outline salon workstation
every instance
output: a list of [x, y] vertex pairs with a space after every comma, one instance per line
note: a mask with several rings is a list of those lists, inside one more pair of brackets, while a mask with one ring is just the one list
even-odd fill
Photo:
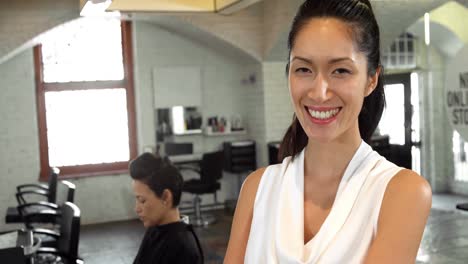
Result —
[[[298, 120], [297, 94], [291, 93], [298, 83], [291, 83], [291, 63], [287, 43], [292, 21], [303, 0], [175, 1], [97, 0], [45, 0], [41, 1], [0, 1], [0, 89], [0, 211], [3, 217], [0, 223], [0, 263], [84, 263], [88, 264], [165, 263], [162, 259], [179, 258], [175, 263], [224, 263], [242, 187], [249, 175], [265, 167], [283, 162], [280, 146], [289, 127]], [[468, 1], [431, 0], [416, 1], [370, 0], [380, 29], [380, 54], [386, 103], [379, 123], [367, 142], [371, 148], [384, 158], [399, 167], [413, 170], [427, 182], [432, 192], [432, 204], [416, 258], [416, 263], [461, 264], [468, 261], [468, 135], [467, 131], [468, 39], [465, 33]], [[321, 121], [341, 111], [316, 109], [307, 112]], [[299, 73], [310, 66], [306, 60]], [[310, 93], [307, 102], [318, 94]], [[172, 248], [184, 248], [182, 254]]]

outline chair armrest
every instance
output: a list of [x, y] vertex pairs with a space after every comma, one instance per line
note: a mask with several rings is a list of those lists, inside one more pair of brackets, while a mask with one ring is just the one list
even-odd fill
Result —
[[58, 232], [51, 230], [43, 228], [33, 228], [32, 231], [34, 235], [37, 234], [44, 235], [52, 237], [56, 239], [58, 239], [60, 235]]
[[68, 181], [64, 180], [60, 182], [67, 186], [68, 190], [67, 195], [67, 201], [73, 203], [74, 201], [74, 193], [76, 188], [75, 184], [72, 183]]
[[28, 228], [32, 228], [31, 227], [30, 223], [49, 223], [56, 224], [60, 221], [61, 213], [57, 211], [51, 210], [42, 210], [42, 211], [35, 213], [30, 213], [23, 215], [23, 217], [25, 224]]
[[55, 204], [43, 201], [37, 201], [39, 202], [35, 202], [23, 204], [17, 206], [18, 211], [21, 212], [29, 207], [45, 207], [50, 209], [57, 210], [59, 209], [59, 206]]
[[64, 180], [62, 180], [61, 183], [65, 185], [70, 189], [76, 189], [76, 185], [68, 181]]
[[39, 184], [24, 184], [16, 186], [17, 192], [19, 192], [24, 188], [41, 189], [41, 190], [48, 191], [49, 189], [47, 185]]
[[26, 199], [24, 198], [26, 194], [27, 195], [36, 195], [43, 196], [47, 198], [48, 198], [49, 193], [48, 191], [40, 190], [30, 190], [26, 191], [16, 192], [16, 198], [18, 202], [19, 205], [27, 203]]

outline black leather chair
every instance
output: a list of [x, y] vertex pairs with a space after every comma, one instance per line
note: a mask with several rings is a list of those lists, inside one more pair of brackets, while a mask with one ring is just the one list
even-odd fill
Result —
[[190, 223], [195, 226], [209, 225], [217, 220], [211, 215], [205, 214], [202, 215], [200, 206], [201, 200], [200, 195], [212, 193], [214, 196], [215, 203], [217, 203], [216, 191], [220, 189], [220, 183], [217, 181], [222, 178], [224, 163], [224, 154], [221, 150], [220, 152], [204, 153], [199, 168], [185, 167], [179, 167], [180, 171], [186, 170], [190, 170], [194, 171], [200, 175], [200, 179], [192, 179], [184, 182], [183, 191], [195, 195], [193, 202], [193, 206], [195, 214], [193, 217], [190, 217]]
[[[57, 185], [59, 172], [60, 172], [58, 168], [51, 168], [51, 169], [48, 181], [48, 185], [41, 184], [37, 183], [25, 184], [17, 186], [16, 199], [20, 208], [16, 207], [8, 207], [7, 212], [5, 218], [5, 223], [19, 223], [23, 222], [22, 211], [26, 210], [30, 210], [35, 206], [41, 206], [41, 208], [58, 209], [56, 205]], [[37, 196], [44, 197], [44, 200], [38, 201], [32, 203], [27, 201], [26, 197], [30, 197], [33, 196]]]
[[46, 212], [52, 217], [56, 217], [60, 218], [60, 234], [55, 236], [57, 242], [55, 247], [40, 247], [36, 253], [36, 263], [55, 263], [57, 257], [60, 257], [67, 264], [74, 263], [83, 263], [83, 260], [79, 258], [78, 254], [80, 231], [80, 223], [81, 213], [79, 208], [74, 204], [70, 202], [65, 202], [61, 209], [61, 215], [53, 211]]
[[[57, 203], [56, 202], [52, 203], [47, 201], [28, 202], [25, 196], [29, 191], [16, 193], [16, 195], [19, 205], [15, 207], [7, 207], [7, 214], [5, 218], [6, 223], [25, 223], [27, 228], [32, 228], [32, 223], [49, 223], [56, 224], [54, 219], [50, 219], [48, 215], [40, 215], [39, 212], [43, 210], [49, 210], [60, 211], [60, 206], [66, 201], [70, 202], [74, 202], [74, 195], [76, 187], [73, 183], [66, 181], [60, 181], [59, 185], [60, 189], [66, 192], [66, 200], [62, 200]], [[36, 218], [26, 218], [31, 220], [25, 221], [25, 215], [32, 214], [33, 212]], [[56, 191], [54, 193], [54, 199], [56, 199], [57, 193], [57, 187], [55, 187]]]
[[[50, 169], [50, 173], [48, 181], [48, 185], [41, 184], [37, 183], [33, 183], [20, 185], [16, 187], [17, 191], [17, 199], [25, 196], [26, 195], [37, 195], [46, 197], [49, 203], [56, 203], [56, 190], [57, 186], [58, 178], [60, 171], [58, 168], [54, 167]], [[18, 204], [26, 203], [26, 200], [18, 200]]]

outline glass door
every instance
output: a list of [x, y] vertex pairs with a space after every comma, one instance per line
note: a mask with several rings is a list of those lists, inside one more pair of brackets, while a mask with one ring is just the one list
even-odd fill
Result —
[[400, 74], [386, 75], [384, 78], [384, 87], [386, 99], [386, 106], [378, 127], [379, 131], [382, 136], [388, 136], [389, 145], [389, 149], [384, 156], [391, 161], [400, 166], [420, 172], [420, 157], [419, 106], [419, 98], [417, 78], [417, 74], [404, 73], [406, 74]]

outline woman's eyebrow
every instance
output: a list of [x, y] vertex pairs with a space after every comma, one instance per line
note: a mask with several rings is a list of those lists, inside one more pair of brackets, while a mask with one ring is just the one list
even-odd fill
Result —
[[309, 59], [299, 56], [294, 56], [291, 60], [291, 62], [295, 60], [300, 60], [310, 64], [313, 64], [313, 62]]
[[[354, 60], [348, 57], [340, 57], [336, 58], [333, 58], [328, 61], [329, 64], [334, 64], [339, 62], [348, 61], [354, 62]], [[291, 60], [291, 62], [295, 60], [300, 60], [305, 62], [309, 64], [313, 64], [312, 60], [309, 59], [304, 57], [298, 56], [294, 56]]]
[[342, 58], [337, 58], [331, 59], [329, 60], [329, 64], [334, 64], [340, 62], [347, 61], [354, 62], [354, 60], [348, 57], [340, 57]]

